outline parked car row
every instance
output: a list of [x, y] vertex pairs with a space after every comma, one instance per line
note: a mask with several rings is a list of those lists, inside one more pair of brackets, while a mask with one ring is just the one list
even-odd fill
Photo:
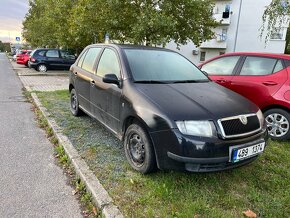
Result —
[[290, 79], [290, 56], [284, 55], [257, 53], [230, 53], [213, 58], [201, 64], [197, 67], [181, 55], [167, 49], [128, 45], [100, 44], [87, 46], [78, 58], [67, 51], [56, 49], [36, 49], [29, 55], [30, 50], [18, 55], [17, 63], [24, 64], [41, 72], [45, 72], [49, 69], [70, 69], [70, 81], [69, 85], [71, 113], [77, 117], [83, 112], [95, 118], [124, 142], [125, 154], [132, 168], [142, 173], [153, 172], [156, 168], [184, 170], [192, 172], [204, 172], [224, 170], [248, 164], [257, 158], [264, 150], [267, 144], [268, 134], [272, 139], [285, 140], [290, 139]]
[[45, 48], [41, 49], [36, 49], [32, 51], [30, 50], [19, 50], [15, 56], [16, 61], [18, 64], [22, 64], [28, 67], [33, 68], [38, 71], [41, 72], [45, 72], [50, 69], [55, 70], [53, 69], [60, 70], [69, 70], [70, 66], [75, 62], [76, 58], [71, 52], [65, 50], [57, 49], [48, 49]]

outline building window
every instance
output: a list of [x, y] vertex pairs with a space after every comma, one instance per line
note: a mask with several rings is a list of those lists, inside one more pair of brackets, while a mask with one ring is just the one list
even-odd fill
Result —
[[285, 39], [286, 29], [287, 28], [275, 28], [272, 32], [270, 38], [270, 39], [275, 40], [283, 40]]
[[200, 61], [205, 61], [206, 52], [202, 52], [204, 51], [200, 52]]

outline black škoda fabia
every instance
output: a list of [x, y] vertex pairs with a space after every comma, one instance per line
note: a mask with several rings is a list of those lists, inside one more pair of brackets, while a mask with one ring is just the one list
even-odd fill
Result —
[[133, 168], [142, 173], [148, 173], [157, 168], [164, 169], [184, 170], [192, 172], [204, 172], [224, 170], [240, 166], [249, 163], [254, 160], [264, 151], [268, 136], [263, 116], [258, 107], [243, 97], [213, 82], [193, 64], [178, 53], [166, 49], [127, 45], [103, 44], [94, 44], [86, 47], [71, 68], [69, 90], [70, 90], [71, 112], [76, 116], [84, 112], [99, 121], [124, 142], [125, 153], [128, 161]]

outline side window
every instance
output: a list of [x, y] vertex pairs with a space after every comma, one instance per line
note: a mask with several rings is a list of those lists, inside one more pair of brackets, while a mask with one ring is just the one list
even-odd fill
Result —
[[48, 50], [46, 53], [46, 57], [57, 58], [59, 57], [59, 53], [58, 50]]
[[71, 52], [63, 50], [60, 50], [61, 57], [65, 59], [69, 59], [74, 60], [75, 58], [74, 54], [71, 53]]
[[101, 50], [101, 48], [90, 48], [87, 52], [83, 61], [82, 68], [87, 71], [93, 73], [94, 73], [94, 68], [93, 70], [95, 62]]
[[44, 56], [45, 52], [46, 51], [39, 51], [38, 54], [40, 56]]
[[82, 54], [79, 60], [78, 61], [77, 66], [82, 67], [83, 61], [86, 55], [87, 51], [87, 50], [83, 53]]
[[102, 77], [106, 74], [115, 74], [119, 79], [120, 77], [120, 67], [117, 55], [116, 54], [113, 50], [109, 49], [105, 49], [105, 50], [102, 55], [98, 65], [97, 74], [98, 76]]
[[229, 56], [227, 57], [223, 57], [212, 61], [204, 65], [203, 65], [201, 69], [210, 75], [232, 75], [234, 69], [240, 57], [241, 56]]
[[274, 69], [273, 73], [275, 73], [283, 69], [284, 68], [282, 64], [282, 61], [280, 60], [278, 60]]
[[278, 59], [259, 57], [254, 57], [248, 56], [245, 61], [241, 70], [240, 75], [255, 75], [253, 76], [260, 75], [267, 75], [272, 74], [272, 73]]

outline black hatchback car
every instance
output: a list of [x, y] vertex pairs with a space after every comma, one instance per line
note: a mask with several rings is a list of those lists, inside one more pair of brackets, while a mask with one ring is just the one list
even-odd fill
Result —
[[42, 49], [37, 49], [33, 51], [32, 52], [30, 56], [31, 56], [29, 62], [29, 67], [41, 72], [45, 72], [49, 69], [53, 69], [68, 70], [73, 63], [75, 62], [76, 58], [75, 56], [68, 51], [64, 50], [56, 49], [52, 49], [40, 48]]
[[176, 52], [164, 49], [129, 45], [97, 44], [86, 47], [71, 68], [69, 89], [71, 102], [71, 111], [76, 117], [83, 112], [95, 118], [105, 126], [124, 142], [125, 153], [128, 161], [133, 168], [142, 173], [152, 172], [155, 168], [182, 170], [193, 172], [200, 172], [217, 171], [237, 167], [251, 162], [264, 151], [268, 137], [263, 115], [258, 107], [243, 97], [213, 82], [191, 62]]

